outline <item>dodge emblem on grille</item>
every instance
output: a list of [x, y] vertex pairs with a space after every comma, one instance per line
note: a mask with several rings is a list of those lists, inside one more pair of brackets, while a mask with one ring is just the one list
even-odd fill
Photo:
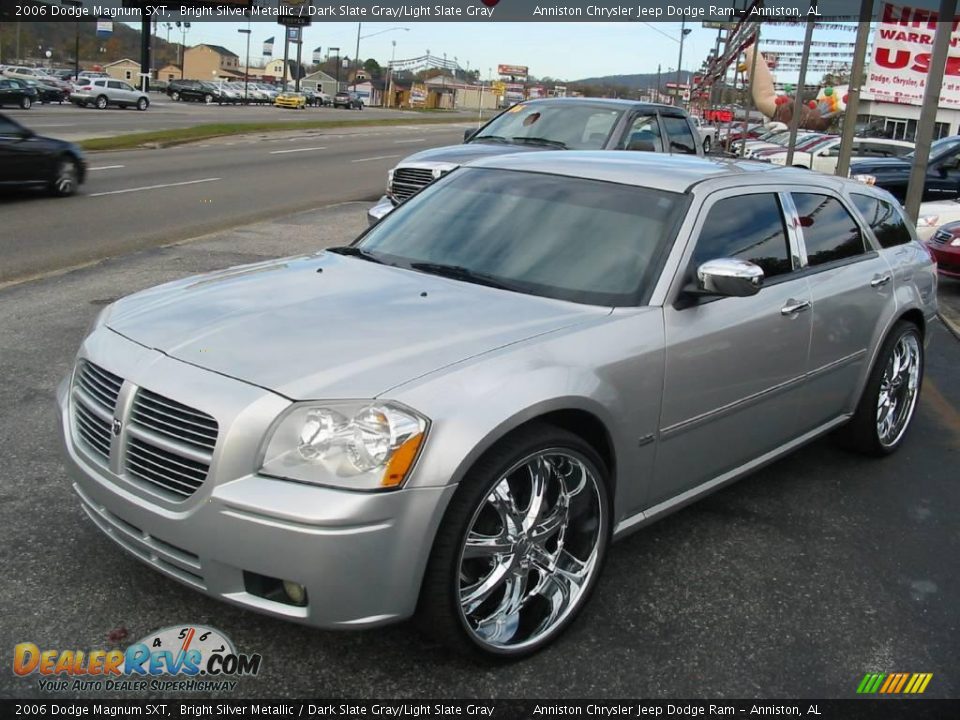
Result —
[[122, 421], [114, 417], [112, 425], [112, 432], [115, 437], [119, 437], [121, 433], [122, 425]]

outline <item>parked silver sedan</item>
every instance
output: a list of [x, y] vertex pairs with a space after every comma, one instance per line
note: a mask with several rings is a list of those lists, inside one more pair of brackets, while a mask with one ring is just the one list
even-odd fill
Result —
[[645, 153], [567, 152], [499, 156], [462, 166], [415, 196], [349, 246], [180, 280], [124, 298], [101, 312], [81, 345], [75, 369], [58, 390], [60, 421], [76, 495], [90, 519], [115, 542], [154, 569], [211, 596], [278, 617], [334, 629], [376, 626], [416, 615], [427, 632], [467, 653], [514, 657], [537, 651], [556, 638], [582, 608], [597, 581], [609, 543], [833, 430], [853, 450], [881, 457], [903, 445], [920, 392], [927, 329], [937, 310], [935, 266], [891, 195], [867, 185], [772, 165]]

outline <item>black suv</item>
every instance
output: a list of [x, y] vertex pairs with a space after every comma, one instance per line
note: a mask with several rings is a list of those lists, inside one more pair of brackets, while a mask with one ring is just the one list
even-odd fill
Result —
[[364, 105], [360, 95], [354, 92], [342, 91], [344, 92], [339, 92], [334, 96], [333, 105], [334, 108], [357, 109], [362, 110]]
[[195, 80], [174, 80], [169, 83], [166, 92], [172, 100], [203, 102], [209, 104], [216, 102], [225, 102], [217, 85], [208, 82]]
[[[932, 142], [924, 184], [923, 200], [944, 200], [960, 196], [960, 136], [948, 136]], [[914, 158], [914, 152], [901, 157], [891, 158], [877, 158], [854, 160], [850, 165], [851, 176], [887, 190], [902, 202], [905, 200]]]

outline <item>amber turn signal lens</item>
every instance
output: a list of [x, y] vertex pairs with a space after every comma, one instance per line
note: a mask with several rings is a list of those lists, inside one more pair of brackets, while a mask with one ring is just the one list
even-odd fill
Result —
[[418, 433], [407, 440], [393, 453], [388, 463], [381, 482], [381, 487], [397, 487], [403, 482], [416, 457], [423, 438], [423, 433]]

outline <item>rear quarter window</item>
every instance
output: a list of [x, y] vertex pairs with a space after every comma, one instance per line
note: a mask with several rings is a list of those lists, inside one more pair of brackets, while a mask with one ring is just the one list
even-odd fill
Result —
[[857, 194], [852, 194], [851, 197], [855, 206], [883, 248], [893, 247], [911, 242], [912, 237], [903, 217], [897, 208], [891, 203], [872, 196]]

